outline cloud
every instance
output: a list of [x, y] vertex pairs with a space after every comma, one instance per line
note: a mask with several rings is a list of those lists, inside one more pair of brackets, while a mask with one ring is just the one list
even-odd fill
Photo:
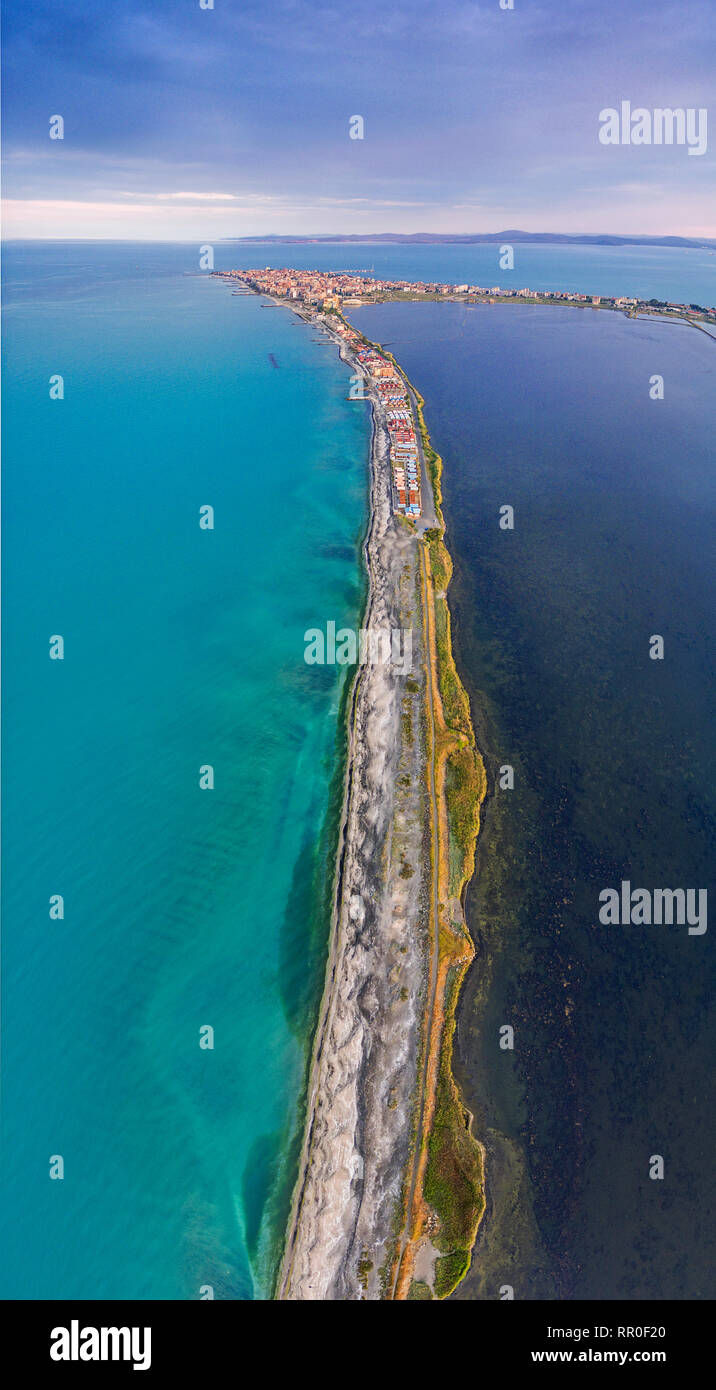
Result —
[[[329, 1], [243, 0], [240, 6], [157, 5], [155, 0], [133, 0], [99, 13], [94, 0], [35, 0], [6, 16], [6, 191], [27, 226], [45, 203], [48, 229], [84, 215], [72, 205], [93, 206], [106, 235], [115, 235], [171, 234], [190, 223], [218, 236], [229, 209], [238, 231], [255, 231], [261, 209], [277, 226], [298, 232], [393, 230], [400, 215], [403, 230], [494, 230], [497, 211], [529, 229], [573, 229], [597, 211], [601, 230], [676, 233], [713, 217], [714, 153], [689, 161], [679, 149], [605, 149], [597, 140], [599, 110], [625, 97], [644, 105], [706, 105], [715, 85], [709, 51], [716, 36], [716, 10], [703, 0], [653, 6], [653, 0], [565, 0], [559, 5], [518, 0], [515, 11], [501, 11], [496, 0], [402, 0], [365, 0], [358, 10]], [[48, 140], [49, 113], [65, 114], [65, 141]], [[365, 117], [365, 140], [349, 139], [348, 120], [356, 112]], [[479, 215], [479, 228], [464, 224]]]
[[196, 201], [204, 200], [214, 202], [224, 200], [235, 200], [236, 195], [229, 193], [180, 192], [173, 192], [171, 193], [159, 193], [155, 195], [158, 199], [178, 199]]

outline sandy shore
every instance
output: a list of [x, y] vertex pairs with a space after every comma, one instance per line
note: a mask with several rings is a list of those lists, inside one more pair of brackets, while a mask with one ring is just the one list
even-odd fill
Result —
[[[393, 663], [361, 666], [349, 705], [349, 749], [329, 962], [313, 1054], [303, 1149], [276, 1297], [291, 1300], [379, 1300], [390, 1283], [396, 1224], [410, 1150], [429, 963], [429, 828], [424, 727], [425, 653], [419, 570], [419, 544], [411, 528], [392, 514], [388, 436], [381, 400], [372, 392], [373, 430], [371, 452], [371, 512], [364, 550], [370, 585], [363, 627], [412, 630], [412, 672], [402, 671]], [[363, 374], [357, 361], [336, 336], [344, 361]]]

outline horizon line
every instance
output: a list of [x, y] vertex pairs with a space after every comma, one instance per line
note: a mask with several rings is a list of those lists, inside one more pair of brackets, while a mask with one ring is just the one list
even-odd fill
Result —
[[[520, 228], [506, 228], [495, 232], [421, 232], [303, 233], [279, 232], [232, 236], [206, 237], [213, 244], [242, 244], [271, 242], [393, 241], [417, 238], [428, 243], [481, 241], [507, 236], [546, 240], [553, 238], [568, 238], [574, 241], [607, 238], [627, 244], [658, 244], [668, 247], [671, 242], [716, 245], [716, 236], [694, 236], [665, 232], [660, 234], [607, 232], [530, 232]], [[0, 244], [27, 242], [123, 242], [131, 243], [196, 244], [198, 236], [72, 236], [25, 235], [21, 236], [0, 236]]]

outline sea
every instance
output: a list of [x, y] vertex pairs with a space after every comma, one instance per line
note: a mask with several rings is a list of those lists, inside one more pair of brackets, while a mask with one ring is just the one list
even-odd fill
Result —
[[[365, 594], [361, 549], [367, 519], [370, 422], [365, 404], [348, 401], [348, 371], [317, 331], [259, 297], [236, 295], [201, 269], [199, 246], [162, 243], [9, 242], [4, 254], [3, 1152], [4, 1298], [270, 1299], [296, 1171], [309, 1051], [323, 979], [344, 756], [345, 669], [305, 665], [304, 633], [313, 627], [358, 625]], [[507, 1283], [522, 1297], [706, 1296], [707, 974], [713, 933], [599, 927], [595, 895], [614, 882], [704, 888], [713, 819], [708, 630], [713, 579], [714, 344], [697, 329], [575, 309], [406, 304], [352, 311], [357, 325], [390, 345], [425, 396], [427, 422], [442, 453], [458, 657], [493, 787], [467, 911], [479, 950], [461, 1005], [455, 1066], [488, 1147], [488, 1218], [461, 1298], [495, 1298]], [[516, 246], [519, 285], [714, 303], [712, 254], [703, 250]], [[217, 246], [216, 269], [286, 264], [505, 286], [494, 246]], [[505, 502], [515, 507], [515, 531], [500, 531], [494, 512]], [[500, 765], [515, 768], [513, 792], [495, 790]], [[495, 1029], [514, 1026], [514, 1051], [496, 1048]], [[650, 634], [664, 633], [665, 661], [649, 660]], [[648, 1178], [651, 1155], [665, 1156], [665, 1179]], [[664, 376], [664, 400], [649, 400], [651, 374]]]
[[[21, 1298], [156, 1299], [270, 1297], [293, 1183], [308, 1051], [323, 972], [343, 742], [339, 735], [344, 668], [304, 663], [307, 629], [358, 625], [365, 591], [360, 549], [366, 521], [370, 425], [365, 404], [347, 403], [349, 375], [333, 350], [293, 314], [201, 275], [186, 248], [43, 247], [9, 247], [6, 258], [4, 533], [4, 916], [3, 935], [4, 1295]], [[64, 660], [49, 660], [51, 636], [64, 637]], [[64, 399], [50, 399], [50, 378], [64, 379]], [[49, 1178], [52, 1156], [64, 1159], [64, 1178]], [[64, 898], [64, 918], [49, 916], [52, 896]], [[205, 507], [213, 508], [213, 530], [199, 525]]]

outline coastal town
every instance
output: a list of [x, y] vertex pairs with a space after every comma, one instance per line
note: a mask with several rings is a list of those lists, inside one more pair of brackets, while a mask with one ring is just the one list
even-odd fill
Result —
[[565, 304], [637, 314], [646, 313], [716, 324], [716, 308], [655, 299], [645, 300], [632, 296], [591, 295], [564, 290], [550, 291], [525, 288], [512, 289], [496, 286], [487, 288], [476, 285], [384, 279], [373, 275], [266, 267], [258, 269], [213, 272], [224, 278], [240, 282], [257, 291], [329, 313], [338, 313], [351, 307], [396, 300], [457, 300], [468, 304], [510, 302], [525, 302], [537, 304]]

